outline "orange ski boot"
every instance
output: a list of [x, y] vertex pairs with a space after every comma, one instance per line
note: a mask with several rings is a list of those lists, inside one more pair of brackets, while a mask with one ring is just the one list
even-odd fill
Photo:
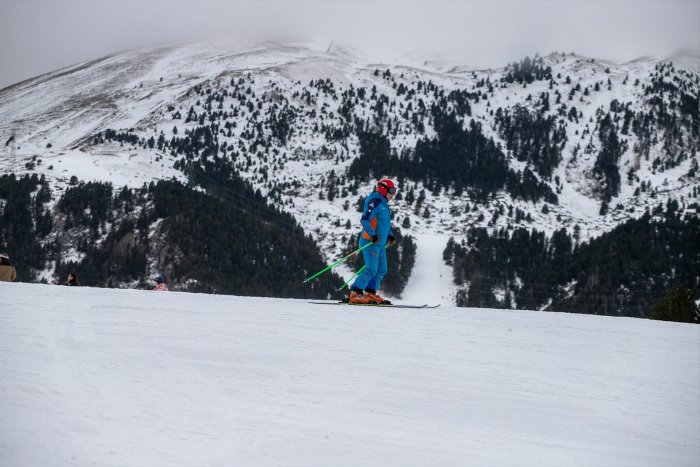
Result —
[[389, 305], [392, 303], [388, 300], [384, 299], [378, 295], [376, 290], [372, 289], [365, 289], [365, 296], [367, 297], [368, 303], [371, 303], [381, 305]]
[[348, 300], [349, 303], [362, 304], [368, 304], [369, 302], [368, 297], [362, 290], [352, 289], [349, 295]]

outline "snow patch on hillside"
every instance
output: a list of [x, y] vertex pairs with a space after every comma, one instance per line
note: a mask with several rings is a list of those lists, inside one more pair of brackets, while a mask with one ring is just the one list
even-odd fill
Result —
[[454, 284], [452, 268], [443, 261], [443, 253], [447, 245], [448, 236], [436, 234], [417, 234], [415, 238], [417, 244], [416, 263], [402, 296], [406, 302], [418, 304], [454, 304], [457, 288]]

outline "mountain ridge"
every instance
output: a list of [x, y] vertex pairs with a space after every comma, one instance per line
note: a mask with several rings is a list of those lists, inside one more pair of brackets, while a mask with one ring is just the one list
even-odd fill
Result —
[[[355, 225], [354, 198], [371, 190], [373, 177], [392, 173], [375, 173], [353, 181], [347, 172], [353, 162], [363, 157], [356, 135], [362, 132], [384, 136], [393, 157], [413, 158], [419, 142], [430, 143], [440, 137], [434, 126], [437, 110], [467, 128], [474, 122], [479, 133], [502, 151], [519, 184], [526, 183], [525, 174], [557, 195], [557, 203], [518, 199], [502, 188], [480, 201], [468, 195], [456, 197], [453, 181], [430, 179], [406, 179], [403, 194], [425, 192], [422, 208], [397, 199], [394, 221], [411, 225], [408, 233], [437, 233], [463, 238], [472, 227], [511, 228], [521, 225], [545, 230], [550, 235], [561, 228], [578, 228], [581, 241], [594, 238], [664, 202], [681, 200], [681, 210], [687, 210], [697, 195], [698, 136], [691, 104], [697, 101], [699, 62], [693, 55], [682, 60], [689, 68], [678, 68], [660, 59], [637, 59], [623, 64], [556, 52], [515, 62], [494, 70], [452, 73], [397, 65], [363, 64], [360, 56], [334, 45], [330, 52], [288, 44], [261, 43], [253, 47], [221, 41], [127, 51], [79, 66], [29, 88], [0, 90], [0, 108], [8, 117], [0, 123], [0, 136], [16, 131], [20, 171], [44, 173], [56, 193], [66, 189], [73, 174], [80, 180], [97, 179], [136, 188], [155, 179], [188, 179], [175, 162], [201, 159], [205, 152], [236, 167], [236, 171], [275, 206], [293, 215], [305, 230], [311, 233], [326, 258], [338, 257], [346, 248], [347, 224]], [[173, 144], [193, 144], [196, 126], [211, 129], [210, 149], [174, 149]], [[496, 211], [523, 211], [531, 221], [523, 223]], [[689, 95], [690, 114], [675, 103]], [[105, 138], [107, 130], [124, 138], [121, 143]], [[336, 191], [330, 200], [324, 193], [330, 185]], [[512, 152], [510, 146], [530, 149]]]

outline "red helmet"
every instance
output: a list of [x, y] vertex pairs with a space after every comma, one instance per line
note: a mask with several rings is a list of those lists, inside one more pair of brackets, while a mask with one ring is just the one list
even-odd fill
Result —
[[383, 178], [378, 182], [377, 186], [377, 190], [381, 195], [386, 197], [387, 193], [392, 194], [396, 194], [398, 188], [397, 187], [396, 183], [392, 180], [388, 178]]

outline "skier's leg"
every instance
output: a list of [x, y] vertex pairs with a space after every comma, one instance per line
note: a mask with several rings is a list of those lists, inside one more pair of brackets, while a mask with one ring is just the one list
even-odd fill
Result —
[[375, 274], [367, 283], [364, 289], [371, 301], [387, 304], [391, 303], [379, 296], [377, 292], [381, 283], [381, 282], [387, 271], [387, 266], [386, 251], [384, 247], [379, 250], [379, 256], [377, 259], [377, 269]]
[[383, 278], [387, 272], [387, 266], [386, 249], [383, 248], [378, 251], [379, 255], [377, 259], [377, 266], [376, 271], [374, 275], [368, 282], [365, 288], [372, 290], [376, 293], [380, 285]]
[[[377, 246], [375, 245], [366, 248], [362, 251], [364, 260], [366, 267], [358, 276], [353, 284], [352, 289], [359, 291], [364, 291], [368, 283], [377, 273], [379, 256], [376, 254]], [[369, 242], [362, 238], [360, 241], [360, 247], [364, 246]]]

